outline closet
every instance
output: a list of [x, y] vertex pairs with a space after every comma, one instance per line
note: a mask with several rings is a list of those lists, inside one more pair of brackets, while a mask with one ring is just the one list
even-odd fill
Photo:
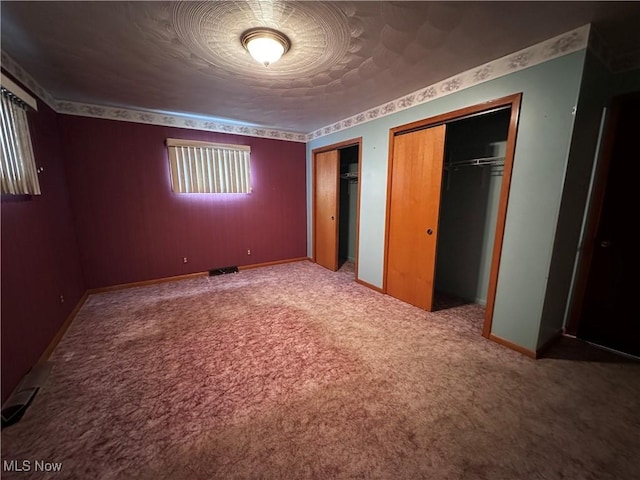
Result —
[[429, 312], [454, 303], [473, 302], [486, 305], [483, 335], [489, 336], [501, 253], [521, 95], [517, 94], [391, 129], [385, 248], [384, 292]]
[[355, 262], [356, 250], [357, 216], [358, 184], [359, 184], [358, 173], [358, 146], [356, 145], [340, 150], [340, 182], [339, 193], [340, 203], [339, 207], [338, 250], [339, 265], [342, 265], [345, 261]]
[[503, 174], [510, 113], [509, 108], [448, 123], [445, 144], [443, 179], [440, 198], [439, 234], [437, 247], [435, 285], [436, 298], [439, 294], [486, 305], [492, 255]]
[[357, 237], [359, 186], [359, 177], [361, 138], [313, 150], [313, 261], [335, 272], [346, 263], [351, 262], [347, 266], [357, 272]]

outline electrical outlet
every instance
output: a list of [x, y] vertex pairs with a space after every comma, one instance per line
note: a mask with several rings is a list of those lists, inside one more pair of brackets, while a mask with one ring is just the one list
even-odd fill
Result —
[[188, 261], [187, 257], [183, 257], [183, 263], [186, 263], [184, 264], [188, 263]]
[[251, 251], [249, 248], [247, 251], [247, 255], [250, 256], [251, 255]]

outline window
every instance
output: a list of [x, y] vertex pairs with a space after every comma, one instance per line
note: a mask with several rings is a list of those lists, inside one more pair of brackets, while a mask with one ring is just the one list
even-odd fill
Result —
[[173, 191], [179, 193], [251, 193], [250, 172], [250, 146], [233, 145], [174, 139], [169, 138], [166, 142], [168, 147]]
[[34, 158], [26, 113], [26, 109], [30, 107], [37, 110], [36, 100], [3, 74], [1, 78], [2, 84], [0, 99], [0, 135], [1, 139], [0, 160], [0, 178], [2, 194], [11, 194], [15, 195], [28, 194], [41, 194]]

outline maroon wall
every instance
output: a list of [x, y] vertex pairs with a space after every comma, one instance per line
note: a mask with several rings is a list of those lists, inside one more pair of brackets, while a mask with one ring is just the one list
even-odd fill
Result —
[[[74, 208], [79, 248], [87, 289], [204, 271], [227, 266], [253, 264], [306, 256], [305, 144], [300, 143], [108, 120], [60, 115], [60, 121], [71, 201]], [[168, 155], [165, 143], [167, 137], [247, 145], [251, 145], [251, 168], [253, 192], [249, 194], [176, 194], [171, 191]]]
[[[28, 113], [36, 163], [45, 170], [39, 176], [42, 196], [2, 196], [0, 211], [1, 225], [1, 322], [2, 402], [6, 399], [21, 379], [37, 361], [84, 293], [85, 289], [82, 275], [64, 171], [58, 125], [58, 115], [38, 100], [39, 111]], [[60, 303], [61, 294], [65, 301]]]
[[[305, 144], [299, 143], [131, 123], [58, 115], [39, 100], [39, 111], [29, 114], [36, 164], [45, 170], [39, 176], [42, 192], [40, 196], [3, 196], [1, 206], [1, 245], [2, 399], [3, 403], [20, 380], [37, 361], [87, 289], [204, 271], [225, 266], [254, 264], [306, 256]], [[164, 141], [168, 137], [250, 145], [253, 193], [246, 195], [175, 194], [171, 191], [167, 152]]]

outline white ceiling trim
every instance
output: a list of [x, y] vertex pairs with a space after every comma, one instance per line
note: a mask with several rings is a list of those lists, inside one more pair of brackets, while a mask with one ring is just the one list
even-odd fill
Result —
[[586, 25], [532, 46], [484, 64], [448, 78], [442, 81], [361, 113], [324, 127], [308, 134], [308, 141], [345, 129], [390, 115], [395, 113], [477, 85], [583, 49], [587, 47], [589, 40], [590, 25]]
[[22, 67], [3, 51], [1, 53], [2, 67], [56, 112], [62, 114], [131, 122], [215, 132], [291, 141], [305, 143], [308, 137], [307, 133], [285, 131], [235, 123], [227, 123], [211, 117], [196, 117], [184, 114], [171, 114], [147, 110], [113, 107], [60, 100], [56, 99], [27, 73]]
[[30, 91], [44, 102], [51, 108], [55, 110], [56, 99], [37, 82], [16, 62], [8, 55], [4, 51], [0, 51], [0, 58], [1, 66], [17, 80], [27, 87]]
[[453, 76], [404, 96], [321, 128], [310, 133], [292, 132], [223, 122], [218, 119], [136, 109], [112, 107], [60, 100], [56, 100], [10, 57], [3, 50], [1, 54], [2, 67], [39, 97], [57, 113], [88, 117], [208, 131], [299, 142], [306, 142], [416, 106], [474, 86], [586, 48], [589, 43], [590, 24], [571, 31]]
[[307, 142], [307, 134], [245, 125], [222, 122], [213, 118], [198, 118], [193, 116], [177, 114], [171, 114], [146, 110], [112, 107], [65, 101], [58, 101], [55, 108], [58, 113], [71, 115], [155, 125], [199, 130], [240, 135], [300, 142]]

